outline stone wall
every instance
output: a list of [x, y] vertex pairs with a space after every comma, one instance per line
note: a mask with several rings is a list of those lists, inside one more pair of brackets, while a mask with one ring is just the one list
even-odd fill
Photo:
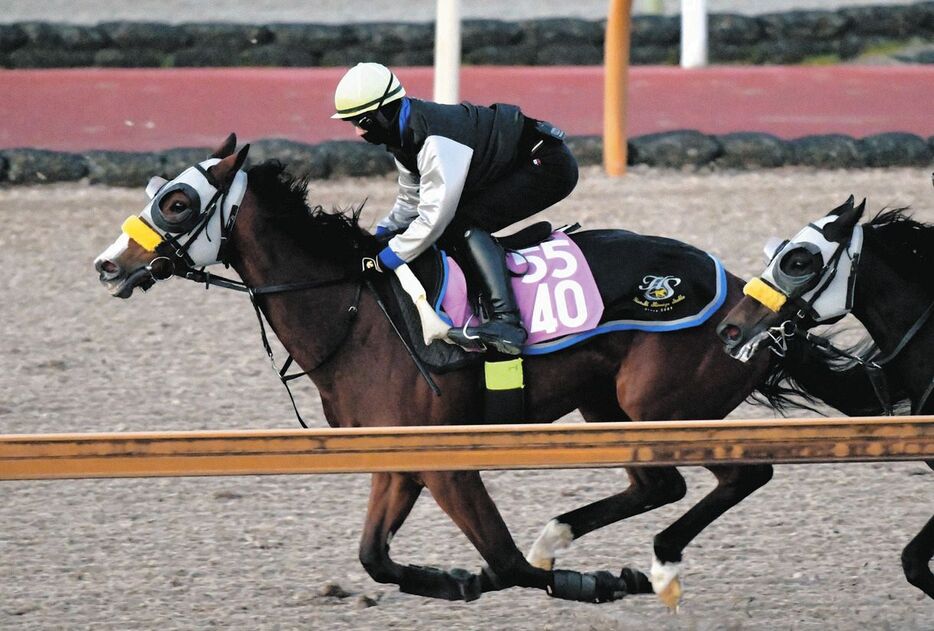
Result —
[[[378, 59], [392, 66], [430, 65], [433, 60], [433, 23], [367, 23], [350, 25], [197, 23], [175, 25], [155, 22], [107, 22], [94, 25], [81, 25], [29, 22], [0, 25], [0, 66], [14, 68], [85, 67], [347, 66], [363, 59]], [[909, 42], [930, 42], [934, 35], [934, 1], [911, 4], [845, 8], [833, 11], [798, 11], [752, 16], [714, 14], [709, 17], [709, 54], [712, 63], [788, 64], [809, 60], [832, 61], [852, 58], [871, 50], [891, 50]], [[493, 20], [468, 20], [463, 23], [462, 46], [464, 63], [480, 65], [590, 65], [602, 63], [605, 21], [558, 18], [509, 22]], [[635, 16], [632, 23], [631, 61], [635, 64], [672, 64], [678, 62], [680, 16]], [[924, 47], [905, 60], [934, 63], [934, 50]]]
[[[688, 130], [654, 134], [633, 138], [628, 142], [629, 164], [678, 169], [758, 169], [797, 165], [818, 168], [837, 168], [927, 166], [934, 164], [934, 137], [924, 139], [909, 133], [885, 133], [858, 139], [842, 135], [810, 136], [787, 141], [765, 133], [736, 133], [718, 136]], [[29, 149], [0, 150], [0, 185], [37, 184], [87, 179], [89, 183], [119, 186], [143, 186], [153, 174], [172, 178], [185, 168], [206, 158], [211, 151], [207, 147], [174, 149], [153, 153], [91, 151], [81, 154]], [[394, 169], [392, 161], [384, 150], [361, 141], [334, 141], [313, 145], [278, 139], [253, 142], [249, 159], [253, 164], [269, 159], [278, 159], [288, 166], [292, 174], [317, 179], [388, 174]], [[599, 164], [602, 160], [602, 139], [594, 136], [569, 137], [568, 143], [581, 165]]]

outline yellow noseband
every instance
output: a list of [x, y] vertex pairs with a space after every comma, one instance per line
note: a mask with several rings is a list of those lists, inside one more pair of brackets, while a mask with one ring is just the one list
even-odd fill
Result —
[[138, 244], [147, 251], [154, 252], [156, 248], [162, 241], [163, 237], [146, 223], [139, 216], [130, 216], [122, 225], [122, 230], [127, 236]]
[[773, 288], [766, 283], [760, 278], [756, 277], [750, 281], [744, 286], [743, 293], [761, 303], [762, 305], [776, 313], [780, 310], [787, 300], [787, 296]]

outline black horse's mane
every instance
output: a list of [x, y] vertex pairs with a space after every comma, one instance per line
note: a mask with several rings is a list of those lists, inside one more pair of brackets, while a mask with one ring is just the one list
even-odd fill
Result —
[[907, 214], [907, 208], [894, 208], [881, 210], [869, 221], [864, 224], [864, 238], [870, 243], [875, 253], [906, 279], [916, 282], [930, 290], [934, 290], [934, 279], [929, 272], [934, 266], [934, 225], [917, 221]]
[[361, 250], [369, 253], [375, 249], [375, 239], [360, 227], [359, 222], [363, 205], [347, 210], [326, 211], [321, 205], [309, 206], [307, 196], [309, 182], [307, 177], [296, 177], [288, 173], [285, 166], [277, 160], [271, 160], [249, 168], [248, 173], [250, 190], [256, 195], [263, 214], [271, 218], [305, 249], [322, 258], [340, 263], [359, 260]]

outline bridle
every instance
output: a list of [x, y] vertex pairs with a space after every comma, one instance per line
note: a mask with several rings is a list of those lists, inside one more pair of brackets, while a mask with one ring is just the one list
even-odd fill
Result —
[[[783, 358], [788, 350], [788, 340], [794, 337], [801, 339], [817, 348], [850, 360], [864, 368], [876, 395], [886, 415], [894, 415], [889, 394], [888, 382], [883, 367], [894, 360], [923, 327], [934, 313], [934, 301], [932, 301], [911, 326], [906, 331], [891, 352], [880, 358], [872, 358], [874, 349], [870, 349], [860, 357], [833, 345], [828, 338], [811, 333], [808, 329], [816, 324], [833, 323], [841, 317], [819, 321], [815, 319], [815, 303], [830, 286], [837, 273], [842, 254], [850, 248], [850, 240], [840, 243], [823, 269], [833, 266], [829, 273], [820, 275], [816, 288], [805, 301], [800, 297], [794, 298], [795, 314], [789, 319], [765, 331], [770, 351]], [[743, 292], [777, 313], [787, 297], [761, 278], [756, 278], [749, 282]], [[852, 308], [854, 290], [858, 267], [859, 252], [857, 250], [847, 282], [847, 294], [844, 314], [849, 312]], [[934, 389], [934, 375], [917, 404], [912, 406], [911, 413], [916, 414], [923, 410]], [[862, 230], [862, 226], [855, 226], [854, 230]], [[784, 245], [775, 253], [777, 257]]]
[[[436, 395], [441, 395], [439, 389], [394, 322], [373, 284], [364, 274], [365, 269], [328, 279], [301, 281], [252, 287], [243, 282], [210, 273], [204, 267], [217, 262], [230, 267], [230, 240], [247, 186], [247, 174], [239, 169], [229, 186], [221, 188], [208, 169], [220, 160], [212, 159], [189, 168], [170, 183], [154, 177], [147, 189], [153, 201], [140, 215], [127, 218], [122, 227], [123, 232], [147, 251], [155, 252], [156, 256], [144, 269], [150, 278], [138, 284], [144, 289], [173, 276], [204, 284], [205, 289], [215, 286], [248, 294], [259, 324], [262, 344], [273, 369], [286, 389], [297, 419], [303, 428], [308, 427], [298, 409], [289, 382], [317, 370], [335, 356], [351, 333], [359, 308], [363, 286], [367, 286], [421, 374]], [[291, 292], [317, 289], [356, 282], [354, 297], [346, 312], [348, 321], [338, 339], [314, 365], [301, 372], [287, 374], [295, 358], [290, 352], [281, 368], [277, 367], [273, 351], [269, 341], [258, 297]], [[170, 225], [162, 219], [159, 204], [165, 196], [175, 190], [182, 190], [190, 199], [197, 198], [199, 205], [199, 215], [181, 227], [187, 229], [186, 233], [172, 234]], [[192, 256], [190, 249], [199, 244], [202, 237], [211, 240], [209, 225], [216, 214], [218, 218], [219, 239], [212, 260]], [[209, 202], [202, 206], [200, 199], [208, 196]]]
[[[230, 268], [230, 240], [247, 187], [247, 174], [239, 169], [229, 186], [221, 187], [208, 169], [220, 160], [212, 159], [191, 167], [169, 183], [155, 177], [146, 189], [152, 198], [150, 205], [139, 215], [128, 218], [122, 226], [123, 232], [144, 249], [155, 253], [156, 257], [144, 268], [150, 278], [139, 283], [144, 290], [173, 276], [204, 284], [206, 289], [212, 286], [248, 293], [260, 327], [261, 341], [274, 370], [287, 391], [297, 418], [302, 427], [308, 428], [298, 409], [289, 382], [312, 372], [328, 362], [339, 350], [350, 333], [358, 311], [364, 280], [362, 274], [345, 274], [331, 279], [311, 280], [252, 287], [243, 282], [210, 273], [204, 267], [217, 262]], [[333, 346], [314, 365], [303, 372], [287, 374], [294, 360], [290, 353], [281, 368], [277, 367], [258, 300], [262, 296], [328, 287], [351, 282], [357, 283], [354, 299], [347, 311], [349, 321]], [[161, 215], [160, 203], [170, 192], [181, 190], [192, 201], [198, 201], [199, 213], [179, 227], [183, 232], [172, 232], [173, 227]], [[204, 239], [211, 241], [211, 223], [216, 214], [218, 237], [215, 250], [193, 256], [192, 247], [200, 247]], [[200, 200], [206, 197], [210, 201], [202, 205]]]

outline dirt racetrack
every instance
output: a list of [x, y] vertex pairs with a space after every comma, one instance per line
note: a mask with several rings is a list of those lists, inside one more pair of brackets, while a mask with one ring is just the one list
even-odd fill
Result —
[[[686, 551], [682, 614], [672, 617], [654, 597], [634, 597], [601, 606], [554, 601], [539, 591], [515, 589], [488, 595], [473, 603], [430, 602], [372, 582], [357, 561], [357, 544], [369, 485], [365, 475], [102, 480], [0, 483], [0, 629], [74, 628], [413, 629], [934, 629], [934, 603], [905, 582], [899, 563], [900, 549], [932, 514], [934, 474], [919, 463], [778, 467], [773, 482], [710, 527]], [[128, 301], [113, 300], [98, 284], [90, 261], [117, 236], [121, 220], [143, 207], [143, 191], [74, 185], [0, 189], [0, 287], [0, 433], [295, 427], [288, 399], [267, 364], [247, 298], [174, 280]], [[869, 197], [869, 208], [912, 205], [918, 218], [934, 222], [934, 198], [929, 171], [916, 169], [815, 172], [791, 169], [737, 174], [638, 171], [612, 181], [591, 167], [570, 199], [547, 213], [554, 222], [579, 220], [589, 227], [615, 226], [683, 239], [714, 252], [733, 271], [747, 276], [760, 270], [760, 245], [773, 233], [786, 236], [853, 194]], [[521, 548], [526, 549], [549, 517], [622, 489], [626, 478], [620, 470], [493, 472], [483, 476]], [[711, 487], [713, 478], [701, 468], [684, 469], [691, 490], [685, 500], [585, 537], [558, 561], [561, 567], [591, 570], [633, 565], [648, 570], [652, 538]], [[426, 494], [392, 544], [395, 559], [411, 563], [478, 568], [480, 557]], [[369, 195], [370, 217], [390, 204], [394, 182], [384, 179], [314, 182], [311, 198], [327, 206], [352, 204]], [[299, 405], [315, 425], [325, 425], [313, 387], [303, 384]], [[768, 410], [743, 406], [735, 417], [772, 416]], [[337, 583], [349, 597], [327, 596], [328, 583]], [[374, 380], [390, 367], [372, 366]]]

